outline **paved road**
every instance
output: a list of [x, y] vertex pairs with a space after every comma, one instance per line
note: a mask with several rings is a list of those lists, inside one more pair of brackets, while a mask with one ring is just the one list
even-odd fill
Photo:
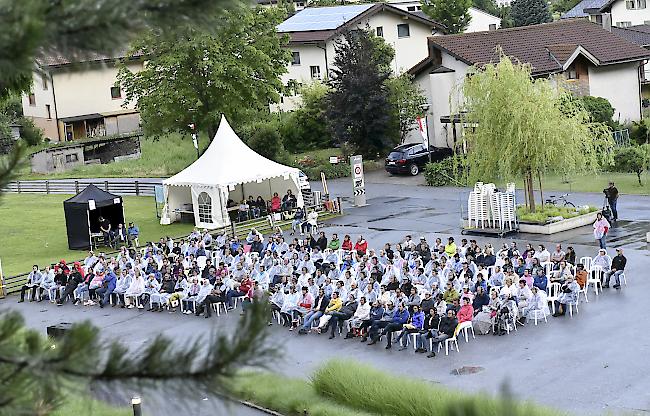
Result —
[[[275, 371], [297, 377], [307, 377], [314, 368], [331, 358], [347, 358], [368, 363], [390, 372], [422, 379], [467, 391], [484, 391], [495, 395], [506, 382], [516, 396], [581, 414], [612, 412], [631, 414], [647, 414], [650, 410], [650, 377], [647, 371], [647, 358], [650, 351], [650, 334], [645, 323], [647, 296], [650, 286], [646, 277], [650, 264], [648, 246], [643, 239], [650, 223], [650, 196], [625, 196], [620, 203], [621, 223], [612, 231], [612, 244], [626, 247], [629, 267], [627, 271], [629, 286], [620, 291], [610, 290], [598, 297], [591, 293], [589, 304], [580, 304], [580, 313], [573, 318], [552, 318], [536, 327], [530, 325], [507, 337], [480, 336], [466, 344], [461, 341], [461, 352], [429, 360], [410, 351], [385, 351], [382, 346], [369, 347], [352, 340], [334, 339], [316, 335], [300, 336], [274, 326], [269, 341], [280, 347], [284, 358], [272, 366]], [[387, 241], [398, 241], [407, 233], [426, 235], [429, 240], [450, 235], [460, 238], [459, 217], [465, 190], [453, 188], [428, 188], [415, 185], [410, 177], [389, 178], [380, 171], [368, 175], [367, 186], [369, 206], [355, 209], [346, 204], [346, 215], [336, 219], [325, 228], [325, 232], [363, 234], [374, 248]], [[89, 319], [100, 328], [106, 337], [120, 339], [133, 348], [139, 348], [159, 333], [181, 340], [211, 331], [236, 331], [236, 313], [209, 320], [178, 315], [143, 313], [125, 310], [72, 307], [55, 308], [46, 303], [14, 305], [6, 302], [2, 305], [23, 311], [29, 326], [43, 330], [50, 324], [63, 321], [72, 322]], [[513, 239], [519, 242], [534, 241], [571, 243], [579, 256], [596, 254], [596, 247], [588, 227], [549, 237], [518, 235]], [[330, 181], [329, 188], [333, 195], [351, 196], [349, 180]], [[484, 370], [474, 375], [454, 376], [452, 371], [463, 366], [481, 366]], [[576, 194], [574, 200], [579, 203], [600, 204], [601, 194]], [[191, 399], [198, 410], [187, 414], [203, 414], [197, 397]], [[497, 245], [501, 240], [478, 237], [479, 243], [489, 241]], [[156, 414], [173, 414], [165, 411]]]

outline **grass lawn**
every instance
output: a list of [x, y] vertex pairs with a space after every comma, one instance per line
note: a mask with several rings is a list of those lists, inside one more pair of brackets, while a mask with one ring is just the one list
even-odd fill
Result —
[[[67, 195], [9, 194], [3, 194], [0, 200], [0, 257], [5, 275], [9, 276], [30, 271], [33, 264], [37, 264], [41, 267], [60, 259], [73, 260], [84, 258], [86, 254], [84, 251], [73, 251], [68, 249], [64, 215], [62, 202], [71, 196]], [[126, 221], [133, 221], [139, 226], [141, 234], [140, 243], [143, 244], [147, 241], [156, 240], [163, 236], [176, 237], [190, 233], [194, 225], [176, 223], [166, 226], [161, 226], [155, 214], [154, 197], [124, 197], [124, 205]]]
[[[544, 178], [542, 182], [545, 198], [551, 194], [550, 191], [560, 191], [565, 193], [586, 192], [594, 192], [601, 193], [611, 179], [614, 182], [620, 193], [627, 194], [641, 194], [650, 195], [650, 177], [647, 173], [642, 175], [642, 180], [643, 186], [639, 186], [636, 174], [632, 174], [608, 172], [601, 172], [596, 174], [576, 175], [568, 177], [550, 175]], [[517, 186], [520, 190], [523, 186], [523, 181], [517, 181]], [[535, 189], [539, 189], [539, 184], [536, 179], [535, 184]], [[536, 197], [540, 197], [537, 193]]]
[[66, 398], [62, 407], [52, 413], [51, 416], [79, 416], [83, 415], [90, 416], [128, 416], [133, 415], [133, 410], [127, 407], [123, 408], [112, 407], [106, 403], [75, 394], [71, 394]]

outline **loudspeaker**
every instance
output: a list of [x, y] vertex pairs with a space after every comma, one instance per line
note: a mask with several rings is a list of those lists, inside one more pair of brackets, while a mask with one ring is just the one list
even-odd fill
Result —
[[55, 324], [57, 325], [48, 326], [46, 330], [48, 336], [55, 339], [62, 337], [65, 333], [67, 331], [71, 329], [72, 327], [72, 323], [62, 322], [64, 323]]

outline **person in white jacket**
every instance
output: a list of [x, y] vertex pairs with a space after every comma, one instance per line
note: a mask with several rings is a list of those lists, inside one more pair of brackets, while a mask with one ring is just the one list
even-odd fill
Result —
[[349, 325], [347, 338], [351, 338], [353, 335], [353, 329], [358, 329], [365, 320], [369, 319], [371, 307], [371, 303], [367, 302], [365, 296], [361, 296], [360, 301], [354, 314], [350, 320], [348, 321]]
[[130, 285], [124, 294], [126, 306], [130, 309], [135, 308], [133, 303], [137, 303], [139, 308], [142, 309], [143, 305], [136, 300], [144, 293], [145, 287], [145, 282], [139, 270], [135, 270], [135, 274], [132, 280]]

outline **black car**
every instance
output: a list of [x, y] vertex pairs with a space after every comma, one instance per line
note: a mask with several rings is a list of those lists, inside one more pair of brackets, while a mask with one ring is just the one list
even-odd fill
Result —
[[392, 174], [397, 174], [408, 173], [416, 177], [420, 171], [429, 161], [431, 156], [431, 162], [439, 161], [447, 157], [452, 155], [452, 150], [448, 148], [439, 148], [430, 146], [428, 152], [425, 144], [412, 143], [410, 144], [400, 145], [392, 150], [385, 160], [385, 167], [386, 171]]

